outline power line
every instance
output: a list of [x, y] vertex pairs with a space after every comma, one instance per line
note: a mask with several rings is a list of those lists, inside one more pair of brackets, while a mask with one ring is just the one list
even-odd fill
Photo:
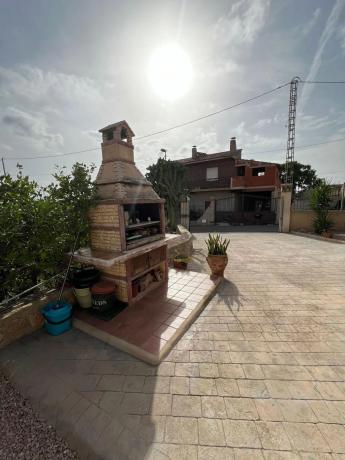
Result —
[[203, 116], [197, 118], [168, 128], [145, 135], [139, 137], [135, 140], [140, 140], [159, 134], [165, 133], [178, 128], [183, 127], [196, 122], [213, 116], [229, 110], [245, 104], [249, 102], [253, 101], [279, 90], [285, 87], [291, 83], [287, 82], [274, 88], [271, 90], [262, 93], [258, 95], [228, 107], [219, 110]]
[[[272, 89], [245, 100], [233, 105], [224, 108], [189, 121], [158, 131], [141, 136], [137, 137], [136, 141], [174, 130], [181, 127], [194, 123], [232, 109], [240, 106], [275, 92], [281, 89], [290, 84], [289, 82], [278, 86]], [[86, 150], [68, 152], [63, 154], [54, 154], [41, 156], [31, 157], [5, 157], [5, 159], [12, 160], [40, 159], [72, 155], [91, 151], [100, 150], [99, 146], [97, 148], [85, 149]]]
[[[298, 150], [298, 151], [312, 147], [322, 145], [334, 143], [341, 142], [345, 141], [345, 138], [341, 138], [339, 139], [330, 141], [320, 142], [321, 143], [305, 144], [300, 146], [295, 149]], [[281, 152], [277, 149], [282, 149], [282, 151], [285, 147], [283, 146], [281, 147], [277, 147], [276, 149], [270, 150], [259, 151], [253, 152], [249, 152], [249, 154], [253, 154], [272, 153], [279, 153]]]
[[[168, 128], [144, 135], [136, 138], [135, 141], [137, 141], [160, 134], [168, 132], [194, 123], [208, 118], [232, 109], [253, 101], [265, 96], [273, 93], [289, 85], [291, 82], [287, 82], [272, 89], [240, 102], [236, 104], [232, 105], [211, 113], [205, 115]], [[76, 151], [46, 155], [30, 157], [4, 157], [4, 159], [12, 161], [23, 160], [31, 160], [53, 158], [57, 158], [72, 155], [94, 151], [100, 150], [100, 147], [93, 148]], [[318, 84], [345, 84], [345, 81], [315, 81], [301, 80], [301, 83]], [[269, 153], [270, 151], [258, 152], [259, 153]], [[338, 142], [337, 140], [332, 142]], [[321, 145], [319, 144], [313, 144], [316, 145]]]
[[345, 84], [345, 81], [315, 81], [301, 80], [300, 83], [315, 84]]

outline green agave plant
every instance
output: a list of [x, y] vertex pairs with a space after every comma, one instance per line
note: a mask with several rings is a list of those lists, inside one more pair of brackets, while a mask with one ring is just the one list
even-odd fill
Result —
[[226, 255], [227, 253], [227, 249], [230, 243], [230, 239], [222, 238], [221, 238], [220, 234], [217, 234], [213, 235], [209, 234], [209, 236], [207, 240], [206, 239], [206, 243], [208, 250], [208, 254], [211, 255]]

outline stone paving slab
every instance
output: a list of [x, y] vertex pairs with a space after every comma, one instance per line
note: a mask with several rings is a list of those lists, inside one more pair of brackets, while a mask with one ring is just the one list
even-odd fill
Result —
[[[297, 460], [341, 460], [345, 458], [345, 300], [344, 296], [345, 246], [283, 234], [231, 233], [231, 246], [225, 280], [214, 297], [191, 327], [158, 366], [152, 366], [76, 330], [58, 337], [52, 337], [40, 332], [15, 343], [0, 352], [0, 365], [9, 377], [78, 451], [81, 459], [154, 460], [222, 460], [226, 459]], [[193, 270], [206, 271], [203, 235], [198, 235]]]

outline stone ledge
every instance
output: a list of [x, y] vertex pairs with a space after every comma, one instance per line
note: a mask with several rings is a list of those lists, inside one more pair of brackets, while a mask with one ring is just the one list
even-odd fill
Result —
[[323, 241], [333, 243], [341, 244], [345, 244], [345, 241], [335, 238], [327, 238], [314, 234], [305, 232], [291, 231], [289, 233], [296, 236], [299, 236], [308, 238]]
[[[58, 299], [59, 294], [58, 290], [53, 289], [47, 292], [46, 294], [38, 296], [32, 295], [26, 297], [16, 304], [6, 313], [0, 316], [0, 349], [14, 341], [19, 339], [26, 335], [30, 334], [39, 329], [44, 325], [44, 321], [41, 310], [45, 304]], [[73, 293], [71, 289], [66, 289], [63, 297], [69, 301], [74, 301]]]

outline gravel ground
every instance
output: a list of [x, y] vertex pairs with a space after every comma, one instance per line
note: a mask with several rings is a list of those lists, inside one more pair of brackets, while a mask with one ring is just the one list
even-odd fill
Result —
[[72, 451], [64, 440], [57, 434], [55, 430], [44, 421], [40, 419], [31, 406], [29, 401], [22, 397], [18, 392], [4, 376], [0, 374], [0, 460], [4, 459], [46, 460], [50, 459], [59, 460], [74, 460], [78, 459], [76, 453]]

